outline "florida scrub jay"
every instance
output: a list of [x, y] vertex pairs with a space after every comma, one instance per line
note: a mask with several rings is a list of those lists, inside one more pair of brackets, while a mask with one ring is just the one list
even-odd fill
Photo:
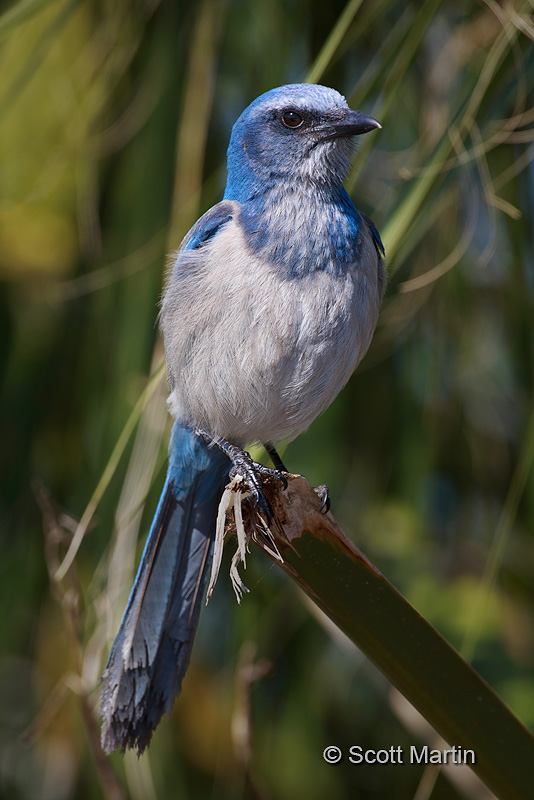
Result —
[[134, 746], [143, 751], [164, 711], [170, 712], [188, 665], [211, 555], [215, 514], [231, 468], [242, 473], [259, 507], [269, 516], [258, 475], [260, 469], [241, 448], [253, 442], [265, 442], [277, 468], [282, 467], [273, 443], [294, 439], [334, 400], [366, 352], [375, 327], [384, 286], [383, 246], [371, 220], [355, 208], [342, 184], [348, 172], [352, 138], [381, 126], [373, 119], [349, 108], [343, 96], [331, 89], [306, 83], [277, 87], [256, 99], [234, 123], [228, 150], [228, 176], [224, 199], [201, 217], [186, 236], [176, 256], [163, 298], [161, 320], [170, 385], [169, 408], [175, 419], [170, 445], [167, 477], [132, 592], [105, 670], [102, 697], [102, 741], [105, 751]]

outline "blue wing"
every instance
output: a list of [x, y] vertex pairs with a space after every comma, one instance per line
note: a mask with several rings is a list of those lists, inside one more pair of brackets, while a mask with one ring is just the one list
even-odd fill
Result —
[[378, 254], [381, 258], [385, 258], [385, 249], [378, 231], [371, 218], [362, 212], [358, 212], [365, 222], [372, 236], [374, 244]]
[[231, 220], [235, 212], [235, 204], [231, 201], [223, 200], [205, 213], [195, 224], [186, 235], [181, 245], [180, 250], [190, 250], [195, 249], [209, 240], [228, 222]]

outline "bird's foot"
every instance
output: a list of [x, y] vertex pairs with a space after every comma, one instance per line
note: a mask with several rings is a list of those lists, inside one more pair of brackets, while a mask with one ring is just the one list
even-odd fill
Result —
[[272, 518], [272, 509], [264, 494], [261, 482], [261, 477], [267, 477], [273, 479], [282, 483], [284, 490], [288, 484], [286, 477], [280, 470], [266, 467], [254, 461], [248, 452], [236, 449], [236, 451], [231, 459], [233, 466], [229, 473], [231, 480], [240, 476], [248, 488], [254, 504], [260, 513], [265, 517], [268, 526]]
[[321, 506], [320, 511], [326, 514], [330, 510], [331, 504], [329, 494], [328, 486], [325, 484], [314, 488], [315, 493], [316, 493], [321, 501]]
[[[211, 573], [206, 596], [206, 602], [210, 600], [218, 575], [222, 559], [226, 517], [229, 506], [233, 505], [233, 516], [238, 544], [238, 548], [232, 560], [230, 575], [238, 603], [248, 590], [240, 577], [238, 569], [239, 564], [246, 566], [246, 558], [247, 546], [250, 539], [262, 535], [268, 540], [273, 542], [271, 549], [274, 557], [282, 560], [269, 529], [273, 515], [272, 509], [263, 491], [261, 478], [265, 477], [282, 482], [285, 490], [288, 484], [286, 477], [279, 469], [268, 468], [254, 461], [249, 453], [223, 440], [198, 431], [206, 441], [217, 445], [229, 458], [233, 465], [229, 472], [230, 483], [226, 486], [220, 501], [215, 529], [213, 556]], [[245, 507], [248, 511], [247, 531], [243, 522], [242, 495], [243, 491], [249, 491]]]
[[[233, 465], [229, 473], [230, 480], [240, 479], [245, 484], [249, 491], [254, 505], [269, 525], [273, 514], [272, 509], [264, 494], [260, 477], [267, 477], [283, 483], [284, 490], [288, 484], [286, 477], [276, 464], [276, 468], [269, 468], [253, 460], [249, 453], [219, 437], [213, 436], [202, 430], [196, 431], [207, 441], [217, 445], [229, 458]], [[279, 458], [278, 463], [283, 466]]]

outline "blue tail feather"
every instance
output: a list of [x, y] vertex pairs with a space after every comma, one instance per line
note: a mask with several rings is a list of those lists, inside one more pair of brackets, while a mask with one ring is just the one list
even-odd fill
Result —
[[136, 746], [141, 753], [149, 743], [152, 733], [164, 711], [169, 713], [178, 694], [189, 662], [212, 553], [214, 524], [219, 501], [228, 473], [230, 462], [222, 452], [208, 445], [192, 431], [176, 424], [171, 437], [168, 474], [143, 554], [132, 592], [104, 672], [101, 711], [103, 721], [102, 744], [106, 752]]

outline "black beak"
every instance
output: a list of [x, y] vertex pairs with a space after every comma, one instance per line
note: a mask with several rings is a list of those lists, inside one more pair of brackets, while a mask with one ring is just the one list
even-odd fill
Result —
[[349, 110], [343, 119], [338, 122], [328, 124], [321, 127], [317, 131], [320, 135], [320, 141], [329, 141], [341, 137], [348, 137], [363, 134], [375, 129], [381, 129], [382, 126], [373, 118], [358, 111]]

